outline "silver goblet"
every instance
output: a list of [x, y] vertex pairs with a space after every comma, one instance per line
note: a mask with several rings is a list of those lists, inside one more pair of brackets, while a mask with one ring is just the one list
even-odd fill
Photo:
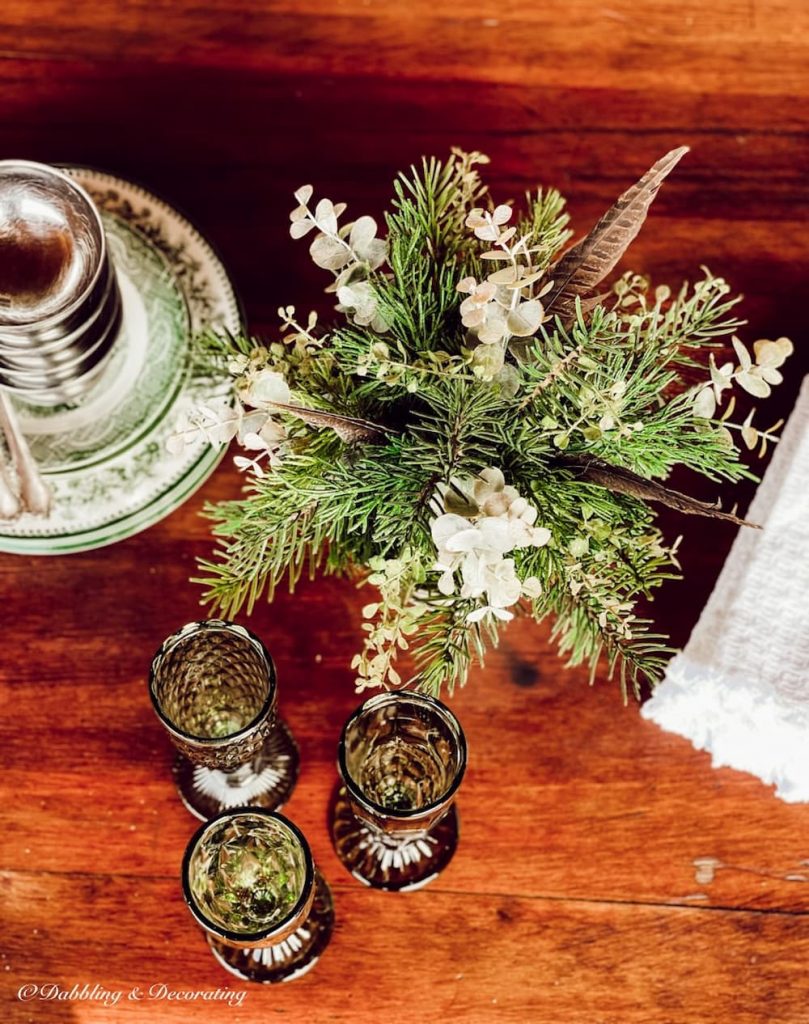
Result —
[[98, 377], [118, 335], [121, 318], [121, 299], [100, 216], [88, 193], [66, 173], [48, 165], [22, 160], [0, 160], [0, 385], [34, 403], [49, 405], [80, 399]]
[[244, 627], [221, 619], [190, 623], [165, 640], [152, 661], [149, 679], [150, 696], [157, 715], [178, 750], [173, 770], [180, 796], [188, 810], [202, 820], [233, 807], [261, 807], [271, 810], [281, 807], [289, 797], [297, 779], [300, 755], [289, 728], [277, 716], [277, 678], [273, 662], [261, 639]]

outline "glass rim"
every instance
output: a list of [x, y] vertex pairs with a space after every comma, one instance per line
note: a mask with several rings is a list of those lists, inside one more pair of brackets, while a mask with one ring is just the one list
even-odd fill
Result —
[[[399, 689], [373, 695], [357, 707], [344, 724], [338, 746], [338, 766], [340, 774], [351, 796], [366, 809], [377, 815], [396, 820], [412, 820], [427, 816], [443, 805], [449, 803], [455, 795], [464, 776], [467, 764], [468, 749], [464, 732], [458, 719], [448, 706], [436, 698], [413, 690]], [[347, 738], [349, 729], [369, 711], [388, 704], [397, 704], [408, 702], [430, 709], [446, 722], [457, 737], [458, 751], [458, 768], [451, 783], [440, 797], [421, 807], [405, 810], [388, 808], [367, 796], [350, 774], [347, 764]]]
[[69, 316], [88, 296], [96, 284], [108, 261], [108, 248], [106, 236], [100, 212], [88, 191], [62, 168], [44, 162], [18, 158], [0, 159], [0, 172], [17, 169], [35, 171], [44, 176], [50, 175], [65, 184], [86, 203], [93, 221], [98, 231], [100, 241], [96, 265], [90, 278], [80, 294], [43, 318], [22, 319], [9, 322], [3, 325], [2, 329], [10, 329], [22, 332], [36, 324], [39, 329], [58, 323]]
[[[184, 852], [181, 869], [181, 877], [184, 900], [198, 924], [205, 930], [223, 939], [242, 944], [258, 943], [286, 930], [307, 904], [314, 886], [315, 874], [314, 862], [309, 844], [300, 828], [282, 814], [262, 808], [245, 806], [222, 811], [201, 824], [189, 841]], [[301, 891], [294, 905], [280, 921], [251, 932], [235, 931], [221, 926], [205, 915], [191, 891], [189, 873], [192, 858], [201, 841], [212, 826], [225, 819], [251, 816], [273, 820], [291, 833], [303, 853], [305, 873]]]
[[[207, 619], [188, 623], [167, 637], [160, 646], [152, 659], [149, 672], [149, 693], [153, 708], [161, 722], [172, 736], [199, 745], [224, 747], [245, 737], [261, 723], [272, 710], [277, 694], [277, 676], [273, 660], [262, 640], [248, 628], [229, 620]], [[187, 638], [210, 630], [239, 634], [254, 646], [262, 656], [267, 667], [268, 693], [259, 710], [249, 722], [237, 730], [222, 737], [198, 736], [179, 727], [165, 714], [155, 691], [160, 659], [178, 644]]]

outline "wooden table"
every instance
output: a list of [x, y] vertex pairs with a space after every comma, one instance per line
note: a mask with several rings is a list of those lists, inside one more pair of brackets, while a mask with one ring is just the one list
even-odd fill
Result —
[[[348, 877], [331, 851], [325, 823], [338, 731], [355, 702], [348, 662], [357, 644], [359, 595], [346, 583], [317, 581], [256, 611], [250, 623], [270, 645], [281, 672], [282, 707], [300, 742], [304, 768], [288, 812], [303, 828], [335, 893], [338, 918], [332, 944], [314, 973], [286, 988], [241, 987], [217, 968], [180, 898], [177, 866], [195, 824], [178, 803], [169, 774], [171, 751], [147, 701], [145, 675], [151, 654], [166, 633], [199, 614], [193, 559], [211, 550], [200, 503], [236, 493], [237, 475], [224, 465], [199, 495], [158, 527], [113, 548], [61, 559], [0, 557], [0, 593], [5, 614], [2, 665], [2, 984], [5, 1021], [108, 1022], [123, 1020], [387, 1024], [406, 1020], [485, 1023], [809, 1022], [809, 807], [784, 805], [752, 777], [710, 767], [709, 758], [646, 722], [603, 680], [590, 692], [582, 673], [562, 671], [544, 630], [518, 624], [454, 703], [470, 741], [471, 760], [460, 798], [463, 841], [441, 880], [421, 892], [399, 897], [363, 890]], [[142, 180], [183, 207], [219, 245], [258, 329], [270, 327], [279, 302], [308, 306], [322, 282], [285, 234], [291, 190], [307, 179], [357, 212], [380, 213], [396, 168], [455, 143], [490, 152], [496, 196], [508, 197], [541, 180], [567, 191], [580, 230], [664, 150], [685, 142], [694, 150], [665, 187], [633, 255], [632, 266], [674, 284], [704, 261], [748, 294], [749, 338], [791, 334], [800, 347], [778, 403], [788, 411], [806, 367], [808, 9], [802, 0], [517, 3], [512, 0], [373, 2], [369, 0], [109, 0], [6, 0], [0, 10], [0, 155], [92, 163]], [[665, 518], [668, 531], [682, 530], [687, 583], [668, 587], [655, 615], [682, 643], [706, 598], [732, 538], [724, 525]], [[20, 1002], [16, 992], [24, 983], [99, 986], [124, 993], [116, 1007], [94, 1000]], [[175, 992], [245, 992], [242, 1004], [127, 998], [155, 984]]]

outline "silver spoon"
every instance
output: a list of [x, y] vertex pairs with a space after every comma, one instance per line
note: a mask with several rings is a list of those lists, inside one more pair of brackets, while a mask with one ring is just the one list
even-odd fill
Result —
[[3, 430], [19, 481], [19, 502], [24, 510], [38, 516], [48, 516], [52, 506], [52, 493], [42, 477], [20, 428], [15, 412], [4, 391], [0, 388], [0, 426]]

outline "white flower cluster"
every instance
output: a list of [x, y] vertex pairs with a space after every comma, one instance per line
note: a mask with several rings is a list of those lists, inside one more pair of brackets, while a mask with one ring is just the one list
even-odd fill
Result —
[[516, 227], [505, 227], [512, 215], [512, 209], [506, 205], [499, 205], [491, 212], [476, 208], [469, 213], [465, 223], [481, 241], [491, 243], [493, 247], [481, 254], [481, 259], [505, 262], [506, 266], [489, 274], [481, 283], [473, 277], [465, 277], [456, 286], [458, 291], [467, 295], [460, 307], [462, 322], [482, 346], [500, 346], [496, 348], [476, 350], [473, 365], [480, 376], [490, 380], [502, 367], [505, 347], [511, 338], [528, 338], [535, 334], [546, 315], [540, 297], [552, 286], [549, 281], [536, 297], [531, 294], [532, 287], [544, 274], [533, 265], [533, 252], [525, 237], [515, 238]]
[[[552, 536], [547, 528], [535, 526], [537, 510], [511, 486], [507, 486], [502, 472], [496, 468], [486, 468], [474, 482], [470, 494], [463, 491], [468, 500], [468, 515], [447, 511], [431, 521], [431, 534], [439, 555], [434, 568], [441, 573], [438, 583], [438, 590], [446, 596], [455, 594], [456, 572], [460, 572], [460, 597], [472, 599], [482, 599], [486, 602], [469, 614], [468, 621], [473, 624], [488, 615], [506, 621], [514, 616], [508, 609], [523, 597], [536, 598], [541, 594], [541, 582], [534, 576], [521, 581], [517, 575], [513, 558], [505, 557], [514, 549], [545, 546]], [[447, 496], [454, 492], [448, 491], [443, 505], [447, 507]]]
[[[169, 451], [178, 452], [186, 445], [195, 443], [202, 438], [216, 447], [227, 445], [234, 437], [251, 456], [235, 456], [234, 461], [239, 469], [253, 471], [259, 478], [265, 474], [260, 460], [265, 459], [271, 466], [279, 465], [282, 447], [288, 433], [282, 423], [273, 418], [273, 407], [276, 403], [289, 404], [291, 397], [289, 386], [281, 373], [267, 368], [244, 375], [235, 401], [223, 398], [200, 407], [188, 414], [186, 421], [167, 441]], [[246, 367], [235, 363], [230, 368], [233, 373], [243, 373]]]

